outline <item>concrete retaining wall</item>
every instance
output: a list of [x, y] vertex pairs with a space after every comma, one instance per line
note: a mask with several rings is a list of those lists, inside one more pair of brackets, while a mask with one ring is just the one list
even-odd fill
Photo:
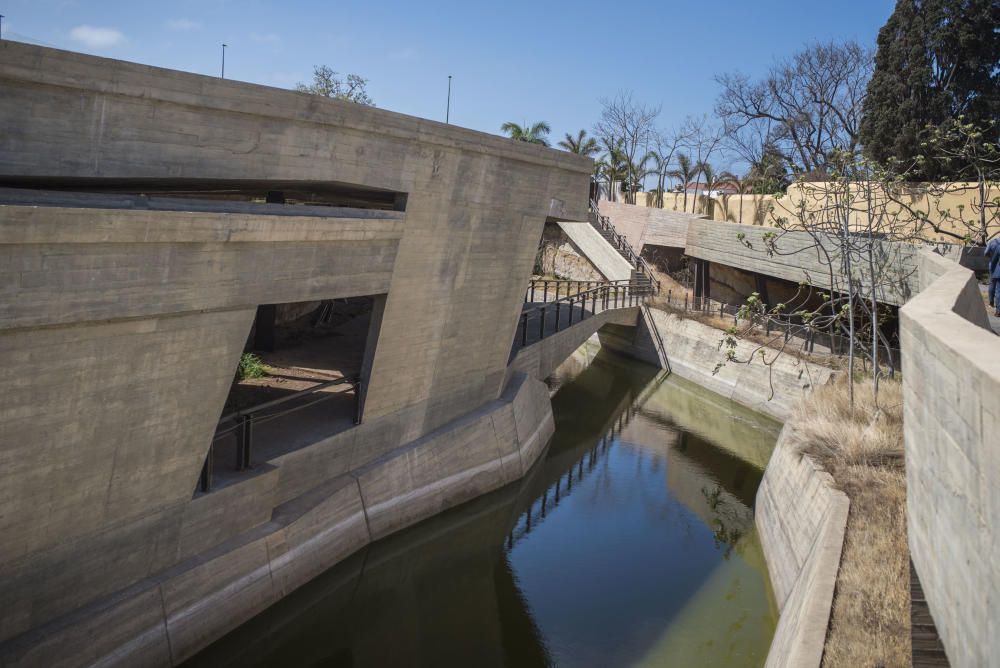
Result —
[[795, 431], [786, 425], [782, 430], [756, 496], [755, 519], [780, 615], [766, 664], [770, 667], [817, 667], [821, 664], [843, 545], [849, 508], [849, 497], [834, 488], [832, 478], [809, 457], [800, 453]]
[[616, 249], [610, 245], [593, 226], [588, 223], [572, 222], [558, 222], [559, 226], [581, 252], [597, 269], [608, 281], [630, 280], [632, 267]]
[[[771, 666], [819, 666], [822, 658], [850, 502], [845, 495], [833, 488], [832, 479], [809, 458], [799, 453], [793, 430], [784, 426], [766, 468], [756, 499], [755, 517], [774, 592], [781, 613], [766, 665]], [[671, 371], [736, 402], [786, 422], [800, 398], [814, 387], [829, 382], [832, 370], [785, 354], [770, 368], [756, 360], [749, 364], [728, 363], [714, 373], [715, 365], [725, 357], [719, 345], [724, 335], [719, 329], [655, 309], [648, 310], [661, 336]], [[746, 341], [737, 341], [737, 357], [747, 359], [756, 346]]]
[[88, 666], [177, 665], [214, 640], [370, 542], [522, 477], [538, 458], [555, 429], [546, 385], [518, 374], [500, 399], [440, 430], [391, 451], [371, 463], [320, 484], [275, 507], [269, 521], [237, 535], [206, 552], [195, 555], [164, 572], [152, 575], [113, 595], [94, 602], [53, 623], [42, 626], [0, 645], [0, 664], [7, 666]]
[[625, 236], [636, 252], [641, 252], [645, 244], [676, 248], [684, 248], [687, 242], [689, 223], [693, 220], [698, 220], [702, 218], [693, 214], [663, 209], [650, 208], [603, 200], [598, 203], [601, 215], [607, 216], [619, 233]]
[[[724, 334], [721, 330], [701, 323], [656, 309], [649, 309], [666, 349], [670, 369], [675, 373], [738, 403], [783, 421], [787, 419], [799, 399], [813, 387], [828, 382], [832, 372], [829, 368], [783, 354], [770, 368], [755, 358], [750, 364], [729, 362], [714, 373], [715, 367], [725, 356], [721, 344]], [[741, 359], [748, 359], [757, 346], [748, 341], [737, 341], [737, 356]]]
[[1000, 340], [990, 330], [977, 283], [969, 270], [927, 251], [919, 257], [920, 293], [900, 310], [903, 377], [908, 536], [911, 555], [935, 623], [952, 666], [1000, 666], [1000, 574], [996, 559], [1000, 542], [1000, 351]]

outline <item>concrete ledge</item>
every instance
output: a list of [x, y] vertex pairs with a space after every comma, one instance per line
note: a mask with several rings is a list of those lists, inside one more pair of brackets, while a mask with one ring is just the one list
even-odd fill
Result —
[[809, 457], [800, 453], [794, 431], [786, 425], [780, 435], [756, 497], [755, 518], [780, 616], [768, 656], [766, 666], [817, 667], [821, 664], [844, 540], [849, 507], [849, 497], [834, 488], [832, 478]]
[[[742, 405], [782, 421], [787, 420], [798, 401], [815, 386], [828, 383], [833, 371], [829, 368], [788, 355], [782, 355], [770, 369], [756, 358], [750, 364], [728, 362], [715, 373], [715, 366], [725, 358], [721, 345], [724, 333], [720, 330], [693, 320], [655, 309], [649, 309], [649, 313], [660, 335], [671, 371]], [[746, 341], [737, 341], [737, 355], [743, 359], [749, 358], [756, 345]]]
[[[555, 428], [546, 385], [516, 373], [500, 399], [419, 439], [391, 451], [359, 469], [323, 483], [276, 507], [269, 521], [122, 590], [0, 644], [0, 666], [99, 666], [176, 665], [370, 542], [522, 477], [542, 453]], [[249, 481], [252, 485], [274, 485], [275, 470]], [[220, 490], [219, 494], [240, 487], [236, 484]]]

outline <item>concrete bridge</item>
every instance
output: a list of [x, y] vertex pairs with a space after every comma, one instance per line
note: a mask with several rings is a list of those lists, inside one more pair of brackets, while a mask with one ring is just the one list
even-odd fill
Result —
[[[585, 339], [609, 323], [639, 330], [642, 294], [626, 285], [598, 287], [583, 301], [525, 304], [525, 291], [545, 222], [587, 221], [590, 159], [382, 110], [293, 92], [3, 41], [0, 45], [0, 217], [0, 383], [6, 399], [0, 410], [0, 582], [0, 662], [4, 665], [176, 664], [371, 541], [517, 479], [539, 458], [554, 428], [544, 377]], [[260, 353], [273, 375], [233, 381], [246, 352]], [[558, 307], [560, 318], [539, 319]]]

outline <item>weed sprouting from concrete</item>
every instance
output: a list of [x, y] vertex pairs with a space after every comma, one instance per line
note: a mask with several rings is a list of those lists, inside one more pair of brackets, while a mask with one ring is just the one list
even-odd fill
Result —
[[243, 353], [240, 359], [237, 373], [239, 380], [261, 378], [269, 374], [269, 367], [262, 361], [260, 357], [252, 353]]

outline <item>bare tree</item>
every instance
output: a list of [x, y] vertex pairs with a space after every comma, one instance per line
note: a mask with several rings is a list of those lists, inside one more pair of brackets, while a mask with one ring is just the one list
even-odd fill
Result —
[[654, 131], [652, 143], [655, 147], [648, 152], [646, 157], [652, 164], [651, 174], [656, 176], [656, 185], [653, 194], [652, 206], [663, 209], [664, 203], [664, 195], [666, 190], [667, 180], [672, 174], [670, 166], [679, 148], [686, 142], [687, 138], [683, 128], [677, 130], [663, 131]]
[[683, 131], [686, 138], [686, 144], [695, 161], [695, 190], [694, 195], [695, 205], [692, 210], [694, 213], [698, 200], [698, 194], [701, 176], [705, 175], [704, 166], [709, 164], [712, 157], [722, 146], [725, 135], [724, 127], [716, 123], [706, 115], [699, 117], [689, 117], [684, 121]]
[[834, 151], [841, 150], [855, 156], [859, 147], [858, 133], [867, 83], [872, 74], [874, 57], [872, 50], [852, 41], [841, 44], [833, 42], [809, 45], [789, 59], [776, 63], [762, 80], [754, 80], [739, 72], [717, 75], [716, 80], [723, 88], [716, 105], [716, 114], [723, 122], [730, 142], [751, 155], [767, 146], [776, 148], [793, 171], [817, 179], [827, 176], [827, 163]]
[[631, 92], [620, 91], [612, 98], [601, 98], [602, 110], [600, 120], [595, 124], [594, 132], [606, 146], [616, 146], [621, 154], [622, 161], [626, 166], [627, 173], [624, 185], [632, 203], [634, 203], [634, 194], [640, 183], [642, 177], [637, 171], [650, 144], [655, 138], [655, 122], [661, 110], [660, 106], [647, 106], [635, 102]]

